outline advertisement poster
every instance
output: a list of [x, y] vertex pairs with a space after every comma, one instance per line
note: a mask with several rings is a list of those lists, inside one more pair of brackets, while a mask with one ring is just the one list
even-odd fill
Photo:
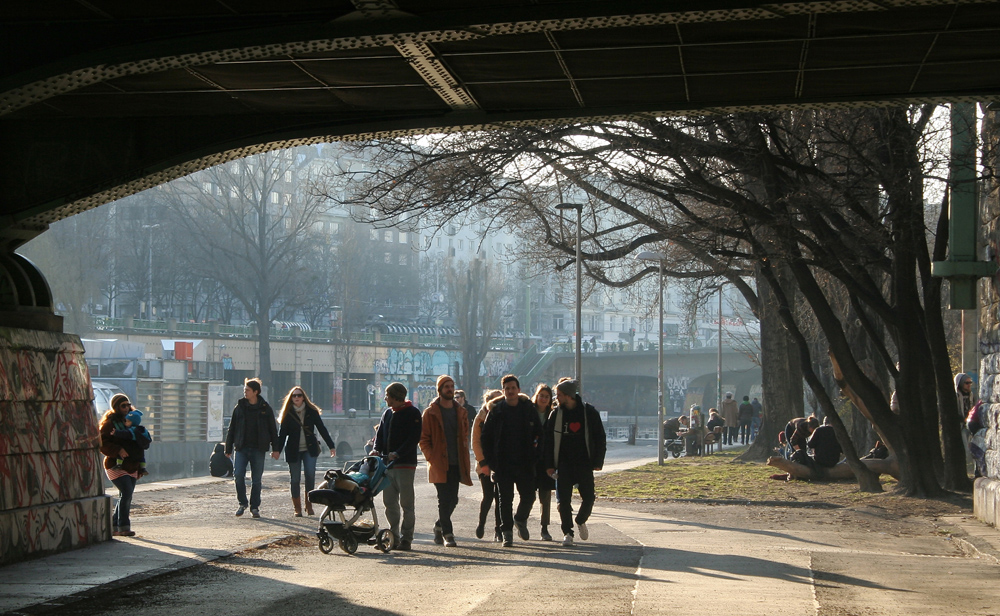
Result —
[[207, 442], [221, 442], [223, 438], [224, 419], [223, 417], [224, 391], [225, 383], [221, 382], [217, 383], [210, 383], [208, 391], [208, 407]]

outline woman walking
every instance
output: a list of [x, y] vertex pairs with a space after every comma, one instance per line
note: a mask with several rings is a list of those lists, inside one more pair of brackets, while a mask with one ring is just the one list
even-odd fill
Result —
[[124, 394], [114, 394], [111, 400], [110, 408], [104, 415], [99, 423], [100, 441], [100, 451], [105, 456], [104, 465], [107, 477], [119, 491], [119, 498], [112, 516], [112, 536], [135, 536], [135, 532], [130, 529], [130, 510], [135, 486], [139, 476], [140, 460], [144, 458], [142, 451], [150, 446], [149, 440], [127, 429], [124, 418], [133, 408], [129, 398]]
[[494, 540], [502, 541], [500, 528], [499, 503], [496, 493], [496, 488], [489, 475], [479, 471], [485, 457], [483, 451], [481, 439], [483, 423], [489, 414], [489, 403], [502, 395], [502, 391], [494, 389], [486, 392], [483, 397], [483, 404], [473, 421], [472, 434], [472, 446], [477, 462], [476, 468], [481, 484], [483, 494], [480, 509], [479, 522], [476, 529], [477, 538], [482, 539], [485, 533], [485, 524], [491, 508], [495, 508], [495, 531]]
[[[549, 476], [543, 460], [539, 459], [537, 466], [536, 479], [537, 498], [541, 508], [541, 531], [540, 536], [542, 540], [551, 542], [552, 538], [547, 528], [550, 522], [551, 500], [552, 492], [555, 488], [555, 480]], [[545, 426], [552, 409], [554, 400], [551, 387], [541, 382], [536, 388], [532, 401], [535, 405], [539, 416], [540, 425]]]
[[302, 517], [302, 505], [300, 491], [300, 479], [304, 469], [306, 494], [305, 511], [307, 515], [315, 515], [307, 494], [314, 489], [315, 482], [316, 461], [320, 453], [320, 446], [316, 434], [317, 430], [329, 447], [331, 458], [336, 455], [335, 445], [322, 421], [319, 410], [308, 398], [302, 388], [297, 386], [292, 388], [284, 400], [278, 420], [279, 425], [278, 448], [272, 454], [273, 459], [278, 459], [283, 448], [290, 473], [290, 488], [295, 517]]

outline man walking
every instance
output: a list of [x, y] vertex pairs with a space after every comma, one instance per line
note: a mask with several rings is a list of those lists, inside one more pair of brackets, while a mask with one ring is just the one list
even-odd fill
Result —
[[478, 411], [477, 409], [467, 402], [467, 397], [465, 391], [457, 388], [454, 395], [456, 403], [460, 406], [464, 407], [470, 422], [470, 425]]
[[595, 500], [594, 472], [602, 469], [606, 452], [606, 436], [600, 416], [594, 407], [583, 402], [579, 393], [579, 382], [575, 380], [562, 380], [556, 387], [557, 407], [551, 413], [545, 429], [545, 449], [547, 473], [556, 479], [556, 488], [563, 535], [563, 546], [572, 546], [574, 539], [574, 524], [572, 504], [573, 485], [577, 485], [582, 502], [575, 521], [581, 540], [587, 540], [589, 535], [586, 523], [592, 511]]
[[721, 413], [722, 417], [725, 422], [725, 426], [723, 429], [723, 445], [732, 445], [738, 436], [739, 424], [738, 405], [731, 392], [727, 392], [721, 406]]
[[[233, 412], [224, 450], [228, 458], [235, 451], [234, 468], [236, 489], [239, 506], [235, 513], [237, 517], [243, 515], [248, 505], [253, 518], [260, 518], [261, 489], [265, 455], [269, 447], [274, 451], [279, 451], [278, 434], [273, 410], [261, 394], [262, 384], [259, 378], [245, 379], [244, 398], [239, 400]], [[249, 463], [251, 470], [251, 490], [249, 504], [246, 493], [246, 468]]]
[[[383, 456], [392, 466], [385, 472], [390, 482], [382, 491], [386, 518], [395, 537], [399, 538], [397, 549], [410, 552], [415, 525], [415, 511], [414, 480], [417, 463], [417, 447], [421, 437], [422, 418], [420, 412], [407, 398], [407, 389], [402, 383], [394, 382], [385, 388], [385, 400], [388, 407], [383, 413], [376, 431], [372, 455]], [[402, 525], [400, 525], [400, 511], [402, 507]]]
[[434, 526], [434, 543], [452, 547], [456, 546], [451, 519], [451, 515], [458, 503], [459, 482], [471, 486], [469, 446], [469, 421], [465, 408], [457, 404], [454, 398], [455, 386], [454, 379], [447, 375], [440, 375], [437, 380], [436, 387], [438, 395], [423, 412], [419, 446], [428, 464], [428, 480], [435, 485], [438, 497], [438, 518]]
[[[513, 526], [517, 527], [520, 539], [527, 541], [530, 537], [526, 521], [534, 504], [538, 455], [542, 433], [536, 407], [529, 397], [521, 393], [518, 378], [509, 374], [502, 378], [503, 396], [490, 403], [490, 410], [482, 430], [482, 446], [485, 459], [480, 471], [491, 475], [498, 488], [501, 517], [501, 529], [504, 547], [513, 547]], [[516, 513], [512, 510], [515, 485], [519, 495], [519, 502]]]
[[745, 445], [751, 442], [751, 434], [750, 430], [753, 417], [753, 408], [749, 400], [749, 396], [744, 396], [742, 402], [739, 406], [738, 411], [740, 442]]

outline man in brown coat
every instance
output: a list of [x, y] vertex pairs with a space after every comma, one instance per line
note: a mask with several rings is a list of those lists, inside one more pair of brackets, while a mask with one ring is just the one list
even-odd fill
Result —
[[459, 483], [471, 486], [469, 447], [469, 422], [466, 409], [454, 401], [455, 382], [449, 375], [440, 375], [436, 384], [438, 395], [423, 412], [419, 446], [428, 465], [428, 479], [437, 489], [439, 517], [434, 526], [434, 543], [452, 547], [456, 546], [451, 519], [452, 514], [458, 503], [458, 490]]
[[731, 392], [727, 392], [724, 399], [721, 404], [721, 414], [725, 424], [723, 431], [723, 444], [728, 445], [732, 445], [738, 434], [739, 425], [738, 422], [738, 405]]

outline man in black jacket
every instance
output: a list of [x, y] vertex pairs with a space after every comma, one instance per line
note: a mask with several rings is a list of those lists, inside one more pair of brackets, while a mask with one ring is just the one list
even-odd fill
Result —
[[[498, 488], [501, 517], [501, 529], [504, 547], [512, 547], [513, 527], [517, 526], [519, 537], [523, 540], [529, 540], [527, 521], [535, 499], [535, 474], [541, 435], [541, 428], [536, 407], [527, 396], [521, 393], [518, 379], [513, 375], [505, 375], [502, 380], [504, 396], [491, 402], [489, 414], [483, 424], [481, 441], [485, 459], [480, 461], [480, 473], [491, 475]], [[515, 515], [512, 503], [515, 485], [519, 495], [519, 503]]]
[[[407, 398], [407, 389], [402, 383], [393, 382], [385, 389], [385, 400], [388, 407], [383, 413], [376, 431], [372, 455], [383, 456], [393, 466], [385, 472], [390, 482], [382, 491], [386, 518], [394, 535], [400, 540], [396, 548], [403, 551], [411, 550], [415, 521], [415, 506], [414, 481], [417, 464], [417, 447], [421, 436], [422, 422], [421, 412]], [[400, 525], [400, 511], [402, 507], [402, 525]]]
[[[226, 440], [225, 453], [230, 457], [235, 449], [234, 471], [235, 475], [235, 484], [239, 506], [234, 515], [242, 517], [249, 503], [252, 518], [259, 518], [260, 498], [265, 456], [269, 447], [275, 451], [279, 451], [278, 436], [273, 408], [261, 397], [261, 382], [259, 378], [245, 379], [244, 398], [240, 399], [234, 409]], [[246, 468], [249, 462], [251, 469], [251, 492], [248, 504], [246, 493]]]
[[573, 485], [578, 485], [582, 503], [575, 519], [580, 539], [587, 540], [589, 533], [586, 523], [592, 511], [595, 499], [594, 471], [602, 470], [606, 452], [606, 435], [600, 415], [593, 406], [582, 401], [579, 392], [579, 381], [564, 378], [556, 387], [557, 407], [551, 413], [545, 427], [545, 450], [547, 472], [556, 480], [556, 489], [562, 528], [564, 535], [563, 546], [572, 546], [574, 538], [574, 523], [572, 505]]

